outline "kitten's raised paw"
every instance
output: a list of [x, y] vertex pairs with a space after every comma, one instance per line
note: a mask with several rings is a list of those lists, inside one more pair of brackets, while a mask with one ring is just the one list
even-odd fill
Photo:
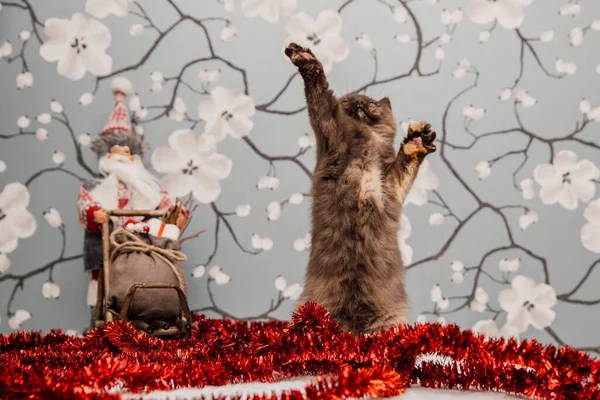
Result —
[[293, 64], [299, 67], [309, 64], [318, 64], [318, 61], [312, 52], [309, 48], [304, 48], [295, 43], [290, 43], [285, 50], [285, 54], [289, 57]]
[[431, 130], [431, 124], [424, 122], [420, 122], [418, 123], [411, 123], [408, 128], [407, 135], [403, 142], [403, 151], [405, 155], [410, 156], [417, 156], [415, 155], [425, 156], [436, 151], [436, 147], [433, 143], [436, 137], [436, 132]]

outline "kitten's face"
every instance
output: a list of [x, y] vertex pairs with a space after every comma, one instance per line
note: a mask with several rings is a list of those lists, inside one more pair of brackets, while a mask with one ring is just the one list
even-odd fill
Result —
[[378, 101], [377, 101], [367, 96], [359, 94], [350, 94], [340, 98], [340, 103], [344, 111], [347, 115], [360, 122], [369, 125], [374, 125], [381, 124], [388, 125], [393, 128], [396, 124], [391, 108], [390, 100], [386, 97]]

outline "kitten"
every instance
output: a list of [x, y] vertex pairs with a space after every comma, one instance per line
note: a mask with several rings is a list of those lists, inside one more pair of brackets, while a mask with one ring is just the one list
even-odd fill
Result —
[[298, 68], [303, 79], [310, 122], [316, 137], [316, 165], [312, 185], [312, 244], [304, 291], [299, 303], [314, 302], [325, 307], [343, 330], [355, 333], [371, 333], [409, 322], [409, 304], [404, 285], [404, 269], [397, 238], [402, 206], [425, 156], [435, 151], [435, 134], [428, 123], [411, 124], [398, 152], [393, 149], [397, 126], [388, 97], [378, 101], [363, 95], [353, 93], [337, 99], [329, 88], [322, 65], [310, 50], [293, 43], [286, 48], [285, 53]]

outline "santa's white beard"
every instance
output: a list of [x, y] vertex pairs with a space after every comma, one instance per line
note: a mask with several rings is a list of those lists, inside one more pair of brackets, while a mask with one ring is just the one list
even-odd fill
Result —
[[127, 157], [117, 154], [108, 154], [99, 159], [99, 169], [101, 173], [107, 176], [114, 176], [119, 180], [126, 184], [129, 190], [130, 198], [136, 200], [141, 198], [145, 200], [144, 203], [155, 204], [159, 204], [161, 196], [161, 189], [157, 179], [145, 168], [139, 156], [135, 155], [133, 161]]

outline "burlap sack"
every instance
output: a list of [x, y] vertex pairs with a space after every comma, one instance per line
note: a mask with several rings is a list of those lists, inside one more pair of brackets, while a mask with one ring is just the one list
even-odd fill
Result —
[[[180, 247], [179, 242], [167, 238], [148, 235], [136, 234], [124, 230], [114, 231], [111, 237], [111, 243], [113, 248], [111, 256], [113, 260], [111, 264], [109, 282], [109, 298], [111, 302], [111, 308], [117, 312], [121, 310], [126, 296], [134, 283], [159, 283], [175, 285], [182, 288], [187, 298], [187, 284], [181, 262], [185, 261], [185, 256], [179, 251]], [[181, 305], [177, 292], [173, 289], [138, 289], [134, 295], [128, 315], [128, 319], [150, 321], [158, 320], [173, 322], [182, 311]]]

